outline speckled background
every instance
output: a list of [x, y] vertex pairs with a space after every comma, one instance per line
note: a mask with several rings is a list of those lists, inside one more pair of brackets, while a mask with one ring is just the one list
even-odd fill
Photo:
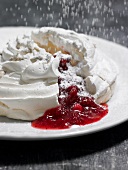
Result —
[[128, 27], [127, 29], [128, 23], [128, 0], [96, 0], [98, 1], [92, 0], [19, 0], [0, 0], [0, 26], [34, 26], [38, 27], [45, 26], [49, 26], [62, 27], [67, 29], [71, 29], [76, 31], [81, 32], [111, 40], [121, 44], [127, 46], [128, 42]]

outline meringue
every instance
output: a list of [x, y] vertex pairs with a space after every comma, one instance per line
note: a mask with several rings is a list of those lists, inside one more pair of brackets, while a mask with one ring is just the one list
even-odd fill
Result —
[[104, 103], [108, 101], [112, 96], [117, 75], [117, 68], [114, 62], [109, 59], [106, 60], [105, 54], [97, 49], [95, 45], [91, 42], [87, 36], [83, 34], [79, 34], [73, 31], [60, 28], [44, 27], [43, 28], [34, 30], [31, 33], [31, 35], [25, 35], [18, 37], [13, 41], [8, 42], [0, 57], [0, 115], [6, 116], [10, 118], [26, 120], [33, 120], [43, 115], [44, 112], [48, 109], [55, 107], [59, 105], [58, 98], [59, 91], [58, 82], [58, 78], [61, 73], [58, 70], [59, 62], [61, 57], [67, 56], [71, 58], [71, 65], [70, 69], [72, 69], [74, 73], [79, 78], [83, 80], [83, 84], [85, 91], [84, 95], [92, 95], [95, 99], [97, 103]]

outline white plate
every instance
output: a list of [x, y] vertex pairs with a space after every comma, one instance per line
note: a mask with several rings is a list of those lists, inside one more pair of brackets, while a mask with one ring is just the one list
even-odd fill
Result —
[[[69, 129], [63, 130], [42, 130], [36, 129], [31, 127], [31, 123], [29, 122], [12, 120], [4, 117], [0, 117], [0, 139], [16, 139], [20, 140], [27, 139], [25, 140], [40, 139], [53, 139], [60, 138], [69, 137], [87, 134], [103, 130], [110, 127], [117, 125], [127, 120], [128, 120], [128, 49], [126, 48], [111, 42], [101, 39], [94, 37], [90, 37], [95, 44], [109, 57], [113, 59], [117, 64], [119, 68], [119, 74], [118, 76], [116, 88], [113, 96], [109, 102], [108, 101], [109, 109], [109, 113], [103, 119], [98, 122], [91, 124], [79, 127], [80, 126], [76, 126]], [[24, 32], [28, 32], [34, 28], [16, 27], [2, 27], [4, 28], [0, 28], [0, 48], [4, 48], [3, 47], [8, 40], [9, 39], [16, 37], [16, 35], [23, 34]]]

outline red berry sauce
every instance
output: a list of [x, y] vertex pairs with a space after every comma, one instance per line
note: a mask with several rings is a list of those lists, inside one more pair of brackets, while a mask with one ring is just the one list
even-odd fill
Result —
[[[84, 89], [77, 88], [79, 87], [76, 85], [71, 85], [66, 88], [61, 86], [60, 86], [63, 80], [64, 82], [64, 78], [59, 77], [58, 79], [59, 89], [59, 95], [58, 99], [60, 104], [60, 106], [50, 109], [45, 112], [43, 116], [37, 119], [32, 122], [32, 126], [36, 128], [43, 129], [55, 130], [55, 129], [59, 130], [60, 129], [65, 129], [69, 128], [73, 125], [84, 125], [99, 121], [102, 118], [108, 113], [108, 108], [106, 104], [98, 105], [91, 96], [89, 97], [80, 96], [78, 93]], [[59, 67], [59, 71], [62, 73], [69, 69], [68, 68], [67, 63], [68, 65], [69, 61], [68, 59], [61, 59], [60, 62]], [[63, 97], [61, 96], [63, 93]]]

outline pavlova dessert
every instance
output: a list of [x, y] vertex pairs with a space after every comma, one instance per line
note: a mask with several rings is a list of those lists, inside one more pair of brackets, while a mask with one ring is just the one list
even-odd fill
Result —
[[113, 94], [115, 84], [117, 75], [117, 68], [114, 62], [108, 58], [106, 60], [105, 54], [92, 43], [86, 35], [77, 33], [73, 31], [60, 28], [44, 27], [42, 28], [33, 30], [30, 35], [25, 35], [18, 37], [13, 41], [8, 42], [0, 57], [0, 115], [15, 119], [28, 120], [33, 120], [32, 125], [36, 127], [50, 129], [59, 128], [63, 129], [75, 124], [78, 125], [83, 125], [97, 121], [107, 114], [108, 110], [107, 105], [104, 104], [110, 99]]

